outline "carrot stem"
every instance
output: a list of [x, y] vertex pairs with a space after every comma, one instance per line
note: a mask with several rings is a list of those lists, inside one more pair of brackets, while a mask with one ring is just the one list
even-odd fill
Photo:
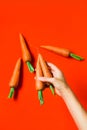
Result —
[[77, 60], [84, 60], [84, 58], [77, 55], [73, 53], [70, 53], [70, 57], [71, 57]]
[[28, 67], [28, 68], [31, 73], [34, 72], [34, 68], [30, 62], [31, 61], [27, 61], [26, 63]]
[[54, 89], [51, 83], [50, 85], [50, 89], [53, 95], [54, 95]]
[[40, 89], [38, 92], [38, 98], [40, 102], [40, 105], [43, 105], [44, 102], [42, 92]]
[[10, 87], [10, 92], [8, 96], [8, 98], [12, 98], [14, 91], [14, 87], [12, 87], [11, 89]]

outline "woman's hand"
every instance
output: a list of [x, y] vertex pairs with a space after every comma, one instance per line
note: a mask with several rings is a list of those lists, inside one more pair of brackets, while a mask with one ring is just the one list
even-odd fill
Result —
[[47, 63], [49, 67], [49, 69], [50, 69], [53, 76], [52, 78], [44, 77], [40, 77], [37, 79], [44, 82], [48, 82], [52, 84], [53, 84], [53, 85], [55, 88], [56, 95], [57, 94], [61, 96], [61, 92], [63, 88], [68, 86], [66, 82], [63, 74], [61, 70], [51, 63]]
[[51, 63], [47, 63], [53, 75], [53, 77], [51, 78], [43, 77], [39, 77], [38, 80], [45, 82], [50, 82], [55, 88], [56, 93], [61, 96], [68, 108], [77, 126], [79, 130], [87, 130], [87, 113], [80, 103], [79, 101], [73, 92], [67, 84], [63, 74], [61, 71], [61, 70]]

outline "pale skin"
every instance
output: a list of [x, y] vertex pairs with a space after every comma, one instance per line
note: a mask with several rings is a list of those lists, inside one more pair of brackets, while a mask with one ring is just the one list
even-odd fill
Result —
[[65, 79], [63, 74], [61, 70], [53, 64], [51, 63], [47, 63], [50, 68], [53, 75], [53, 77], [51, 78], [44, 77], [40, 77], [37, 79], [43, 82], [48, 82], [52, 84], [53, 84], [53, 85], [55, 89], [56, 94], [60, 96], [61, 96], [61, 97], [64, 101], [68, 109], [71, 114], [71, 115], [75, 122], [79, 130], [87, 130], [87, 113], [86, 111], [80, 103], [79, 101], [73, 92], [70, 88]]

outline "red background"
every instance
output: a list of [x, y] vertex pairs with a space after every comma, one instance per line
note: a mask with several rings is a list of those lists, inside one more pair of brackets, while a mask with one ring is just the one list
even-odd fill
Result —
[[[67, 0], [55, 1], [46, 0], [42, 1], [36, 0], [38, 1], [32, 0], [33, 1], [26, 0], [14, 1], [10, 0], [6, 1], [3, 0], [0, 4], [0, 130], [22, 130], [26, 129], [27, 130], [31, 129], [32, 130], [36, 129], [41, 130], [47, 129], [54, 130], [52, 129], [59, 130], [77, 130], [77, 128], [63, 100], [58, 96], [53, 96], [48, 88], [44, 92], [44, 98], [45, 102], [43, 106], [40, 106], [37, 97], [37, 93], [35, 89], [35, 82], [34, 78], [35, 74], [30, 74], [25, 64], [23, 64], [23, 78], [20, 89], [18, 90], [18, 94], [16, 98], [11, 100], [7, 98], [9, 91], [9, 81], [13, 71], [16, 62], [19, 57], [21, 57], [21, 49], [19, 39], [19, 32], [23, 33], [29, 45], [35, 60], [33, 64], [36, 65], [36, 61], [38, 52], [40, 52], [46, 60], [51, 62], [60, 67], [64, 73], [68, 83], [84, 107], [87, 111], [87, 58], [87, 4], [86, 0]], [[85, 57], [85, 61], [81, 62], [77, 61], [73, 59], [67, 59], [42, 49], [37, 49], [41, 44], [47, 45], [47, 44], [64, 47], [69, 49], [84, 57]]]

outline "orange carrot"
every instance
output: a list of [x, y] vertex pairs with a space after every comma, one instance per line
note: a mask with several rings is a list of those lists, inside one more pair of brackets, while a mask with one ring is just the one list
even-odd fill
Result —
[[10, 93], [8, 97], [11, 98], [14, 92], [14, 89], [17, 88], [19, 81], [20, 77], [21, 63], [21, 59], [20, 57], [17, 61], [17, 62], [14, 69], [13, 74], [12, 76], [9, 84], [10, 88]]
[[44, 59], [40, 53], [39, 56], [39, 57], [42, 70], [45, 77], [52, 77], [52, 75], [49, 69], [48, 68], [48, 67], [45, 60]]
[[34, 69], [32, 65], [31, 64], [32, 58], [27, 46], [24, 38], [22, 34], [19, 34], [21, 46], [23, 58], [24, 61], [27, 65], [30, 72], [34, 72]]
[[36, 90], [42, 90], [44, 87], [44, 83], [38, 80], [37, 79], [38, 77], [42, 77], [43, 75], [42, 69], [39, 61], [39, 56], [38, 58], [36, 67]]
[[37, 79], [38, 77], [43, 76], [43, 74], [39, 60], [39, 56], [37, 60], [36, 70], [36, 89], [38, 92], [38, 98], [40, 101], [41, 106], [43, 103], [44, 103], [42, 93], [42, 91], [44, 87], [44, 83], [38, 80]]
[[[43, 73], [44, 76], [47, 77], [52, 77], [52, 75], [48, 67], [46, 62], [42, 56], [43, 55], [39, 54], [40, 63]], [[54, 94], [54, 90], [51, 84], [50, 87], [50, 88], [53, 94]]]
[[81, 60], [85, 59], [71, 52], [70, 50], [63, 48], [51, 46], [47, 46], [41, 45], [43, 46], [39, 46], [45, 49], [49, 50], [58, 54], [65, 57], [71, 57], [76, 59], [77, 60]]
[[23, 58], [24, 62], [30, 61], [31, 63], [31, 55], [28, 49], [24, 38], [22, 34], [18, 35], [20, 36], [20, 41], [22, 50]]

